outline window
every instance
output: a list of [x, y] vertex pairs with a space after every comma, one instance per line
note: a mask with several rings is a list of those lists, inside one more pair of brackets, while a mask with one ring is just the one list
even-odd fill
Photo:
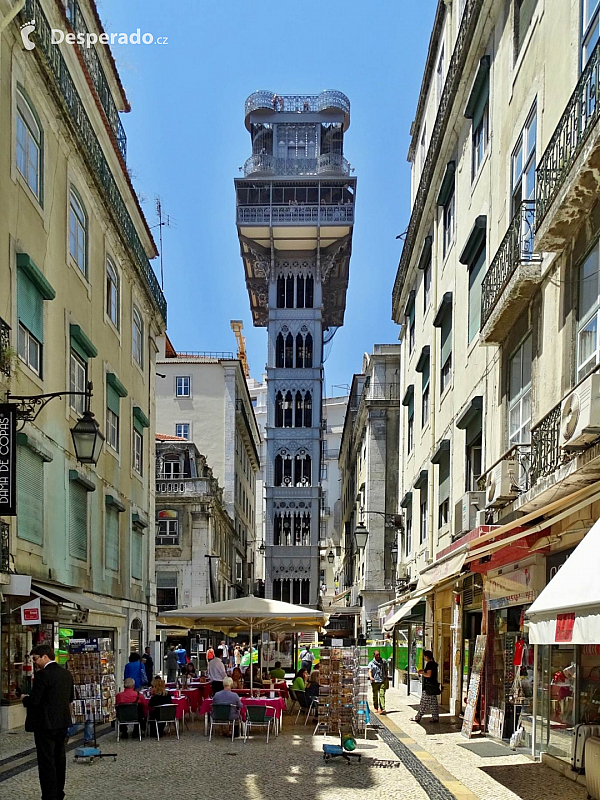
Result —
[[161, 472], [161, 478], [168, 479], [179, 478], [184, 476], [181, 467], [181, 462], [179, 456], [166, 456], [163, 462]]
[[174, 571], [172, 572], [156, 572], [157, 600], [157, 605], [160, 611], [172, 610], [178, 608], [178, 573]]
[[450, 384], [452, 368], [452, 293], [447, 291], [444, 295], [437, 314], [433, 322], [434, 326], [440, 328], [440, 396]]
[[177, 423], [175, 426], [175, 436], [188, 440], [190, 439], [190, 427], [189, 423]]
[[419, 164], [420, 174], [423, 171], [426, 159], [427, 151], [427, 141], [426, 124], [424, 124], [420, 141], [419, 156]]
[[16, 148], [16, 164], [18, 170], [37, 199], [41, 204], [42, 196], [42, 168], [43, 134], [36, 114], [21, 91], [17, 90]]
[[[73, 350], [71, 350], [70, 359], [70, 392], [85, 392], [87, 384], [87, 364], [83, 358]], [[85, 397], [81, 395], [70, 396], [70, 407], [79, 414], [83, 414], [85, 403]]]
[[414, 445], [414, 392], [408, 402], [407, 431], [407, 454], [409, 454], [413, 451]]
[[412, 529], [413, 525], [412, 514], [412, 502], [406, 507], [405, 528], [405, 555], [407, 558], [410, 556], [412, 549]]
[[408, 328], [408, 344], [409, 356], [413, 352], [415, 345], [416, 332], [415, 317], [415, 292], [413, 289], [410, 293], [405, 313], [406, 320], [406, 324]]
[[143, 549], [143, 536], [142, 532], [138, 527], [134, 525], [131, 531], [131, 574], [132, 578], [141, 580], [143, 576], [142, 549]]
[[156, 545], [179, 545], [179, 513], [175, 510], [160, 510], [157, 515]]
[[73, 189], [71, 189], [70, 194], [69, 223], [69, 253], [83, 274], [87, 277], [87, 217], [82, 203]]
[[120, 548], [119, 535], [119, 512], [117, 508], [111, 505], [107, 505], [105, 515], [105, 561], [107, 569], [115, 571], [119, 571], [119, 552]]
[[41, 456], [28, 447], [20, 445], [17, 450], [17, 521], [18, 525], [17, 532], [18, 538], [39, 545], [43, 545], [44, 509], [44, 481], [43, 468], [44, 462]]
[[485, 273], [484, 267], [486, 258], [486, 249], [484, 245], [469, 266], [469, 284], [468, 307], [468, 342], [470, 343], [479, 332], [481, 324], [481, 312], [482, 284]]
[[425, 347], [423, 351], [416, 367], [417, 371], [421, 372], [422, 379], [421, 402], [421, 425], [423, 429], [428, 422], [429, 418], [430, 375], [430, 368], [429, 347]]
[[532, 337], [530, 333], [517, 350], [509, 360], [509, 446], [517, 444], [526, 444], [530, 442], [531, 404], [530, 400], [532, 373]]
[[41, 376], [42, 370], [42, 345], [28, 329], [21, 323], [19, 323], [18, 336], [18, 353], [19, 357], [32, 371]]
[[431, 296], [432, 263], [430, 258], [429, 258], [423, 270], [423, 290], [424, 312], [425, 314], [430, 304]]
[[438, 528], [442, 528], [449, 523], [450, 503], [450, 451], [448, 450], [442, 454], [438, 462]]
[[522, 47], [528, 30], [531, 24], [537, 0], [515, 0], [514, 12], [515, 14], [514, 24], [515, 28], [514, 34], [515, 48], [515, 61]]
[[477, 123], [473, 119], [472, 130], [472, 180], [476, 177], [482, 164], [487, 147], [488, 139], [489, 115], [489, 104], [486, 102]]
[[600, 37], [600, 0], [582, 0], [582, 52], [581, 67], [583, 68], [589, 59]]
[[71, 555], [76, 558], [82, 560], [87, 560], [88, 552], [88, 534], [87, 530], [88, 524], [88, 519], [87, 498], [88, 490], [83, 484], [76, 480], [70, 480], [69, 487], [69, 550]]
[[445, 258], [449, 251], [454, 239], [455, 221], [455, 194], [453, 187], [447, 202], [443, 206], [443, 257]]
[[106, 265], [106, 313], [108, 317], [117, 329], [120, 329], [120, 286], [119, 275], [113, 262], [107, 258]]
[[466, 450], [466, 491], [477, 491], [478, 487], [477, 483], [482, 473], [482, 436], [481, 432], [471, 441], [467, 441]]
[[599, 349], [598, 336], [600, 301], [600, 290], [599, 271], [600, 267], [599, 250], [599, 244], [596, 243], [579, 268], [578, 332], [577, 341], [577, 381], [581, 380], [598, 362]]
[[420, 544], [426, 541], [427, 537], [428, 523], [428, 501], [427, 496], [428, 488], [426, 483], [420, 490]]
[[445, 60], [444, 45], [442, 44], [437, 66], [436, 75], [437, 102], [439, 106], [442, 95], [444, 87], [445, 71]]
[[525, 125], [519, 137], [511, 158], [512, 186], [512, 215], [515, 216], [523, 201], [533, 200], [535, 191], [536, 143], [536, 127], [537, 121], [535, 104], [528, 117]]
[[176, 379], [176, 397], [190, 397], [190, 376], [177, 376]]
[[143, 367], [144, 351], [144, 344], [143, 321], [138, 308], [134, 305], [132, 313], [132, 351], [135, 362], [141, 367]]
[[107, 384], [107, 405], [106, 428], [106, 442], [115, 452], [119, 452], [120, 414], [120, 397], [118, 393], [111, 384]]
[[138, 430], [134, 429], [133, 434], [133, 467], [136, 472], [141, 475], [143, 474], [143, 436]]
[[42, 360], [43, 350], [44, 300], [50, 300], [54, 298], [55, 294], [54, 290], [37, 267], [26, 254], [20, 252], [17, 256], [17, 305], [19, 324], [18, 328], [17, 347], [18, 356], [31, 370], [41, 377], [43, 372]]

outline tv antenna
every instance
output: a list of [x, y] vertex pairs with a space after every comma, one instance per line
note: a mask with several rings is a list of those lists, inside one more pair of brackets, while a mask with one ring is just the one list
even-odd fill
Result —
[[163, 242], [162, 231], [163, 227], [176, 228], [176, 220], [168, 214], [164, 214], [160, 197], [156, 196], [156, 212], [159, 222], [150, 228], [151, 230], [157, 227], [159, 228], [160, 267], [161, 287], [164, 291], [163, 251]]

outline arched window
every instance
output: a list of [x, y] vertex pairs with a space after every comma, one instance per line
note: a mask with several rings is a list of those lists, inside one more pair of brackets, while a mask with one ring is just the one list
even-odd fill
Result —
[[283, 396], [281, 391], [279, 391], [276, 396], [275, 411], [275, 427], [283, 427]]
[[134, 359], [139, 366], [143, 368], [144, 358], [144, 330], [142, 317], [139, 309], [135, 306], [133, 306], [132, 317], [132, 350]]
[[297, 390], [295, 397], [295, 414], [294, 427], [302, 427], [303, 419], [303, 400], [301, 392]]
[[312, 308], [314, 300], [314, 280], [312, 275], [308, 275], [306, 278], [305, 287], [305, 308]]
[[288, 455], [278, 454], [275, 459], [275, 486], [290, 486], [292, 483], [292, 458]]
[[286, 338], [285, 355], [285, 368], [293, 368], [294, 346], [294, 342], [292, 334], [289, 332]]
[[286, 279], [286, 308], [290, 309], [294, 307], [294, 276], [290, 273]]
[[284, 341], [283, 334], [279, 333], [276, 340], [276, 368], [284, 368]]
[[277, 279], [277, 308], [285, 308], [285, 279], [281, 274]]
[[292, 394], [289, 390], [285, 395], [285, 399], [283, 405], [283, 415], [284, 413], [283, 427], [293, 427], [293, 401]]
[[296, 304], [296, 308], [305, 308], [305, 280], [303, 275], [298, 275], [297, 278]]
[[308, 333], [305, 340], [304, 347], [304, 367], [309, 368], [313, 367], [313, 345], [312, 334]]
[[106, 313], [108, 317], [118, 330], [120, 327], [120, 283], [118, 271], [110, 258], [107, 258], [106, 265]]
[[294, 461], [294, 484], [296, 487], [309, 486], [311, 485], [311, 459], [309, 455], [300, 456], [296, 455]]
[[310, 392], [306, 392], [304, 399], [304, 427], [312, 427], [312, 398]]
[[299, 332], [296, 337], [296, 367], [301, 368], [305, 366], [305, 357], [304, 338]]
[[18, 170], [37, 199], [41, 204], [42, 196], [43, 133], [37, 114], [22, 92], [17, 89], [16, 149], [16, 164]]
[[71, 187], [70, 194], [69, 223], [69, 253], [83, 274], [87, 277], [87, 236], [88, 226], [87, 215], [80, 199], [76, 192]]
[[281, 579], [275, 579], [272, 584], [273, 588], [273, 599], [280, 601], [282, 594]]
[[138, 617], [132, 620], [130, 628], [130, 652], [136, 652], [141, 654], [143, 637], [143, 626], [141, 621]]

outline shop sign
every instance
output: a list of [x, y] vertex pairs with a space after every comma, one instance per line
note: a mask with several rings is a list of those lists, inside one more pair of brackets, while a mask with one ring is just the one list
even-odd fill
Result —
[[36, 598], [20, 607], [21, 613], [21, 622], [22, 626], [37, 625], [41, 624], [41, 610], [40, 599]]
[[0, 515], [13, 516], [17, 515], [16, 497], [16, 404], [0, 404]]
[[543, 585], [542, 567], [538, 565], [532, 565], [525, 568], [515, 570], [486, 579], [484, 589], [484, 594], [490, 611], [517, 605], [527, 605], [533, 602]]
[[556, 624], [555, 639], [555, 643], [567, 643], [572, 641], [575, 618], [575, 613], [564, 613], [562, 614], [557, 614]]

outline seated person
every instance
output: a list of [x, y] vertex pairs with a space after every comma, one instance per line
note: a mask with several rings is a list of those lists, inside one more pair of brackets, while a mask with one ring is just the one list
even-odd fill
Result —
[[[259, 666], [255, 664], [252, 668], [252, 684], [253, 688], [262, 688], [262, 679], [260, 675], [260, 671]], [[250, 681], [251, 673], [250, 669], [247, 669], [244, 679], [244, 688], [250, 688]]]
[[244, 689], [244, 680], [241, 671], [239, 667], [234, 667], [231, 678], [232, 680], [232, 689]]
[[[115, 705], [138, 703], [138, 717], [143, 732], [145, 729], [145, 718], [141, 701], [141, 695], [135, 688], [135, 680], [132, 678], [126, 678], [124, 681], [124, 690], [116, 694]], [[120, 738], [128, 738], [128, 730], [126, 725], [120, 725]]]
[[192, 678], [196, 678], [197, 674], [195, 666], [192, 662], [190, 662], [185, 665], [185, 675], [186, 675], [188, 679]]
[[292, 684], [292, 689], [295, 691], [305, 691], [306, 685], [306, 681], [308, 678], [308, 673], [305, 668], [301, 668], [296, 674], [296, 676]]
[[319, 676], [320, 674], [318, 670], [313, 670], [315, 671], [311, 672], [308, 684], [305, 689], [307, 698], [318, 698], [319, 692]]
[[[152, 681], [151, 696], [149, 702], [149, 720], [157, 720], [157, 707], [164, 705], [172, 704], [173, 700], [170, 694], [167, 690], [163, 679], [157, 677]], [[159, 736], [163, 734], [165, 727], [165, 723], [158, 723]]]
[[242, 707], [242, 703], [240, 697], [232, 691], [232, 687], [233, 681], [231, 677], [226, 677], [223, 681], [223, 690], [216, 692], [213, 698], [213, 704], [227, 704], [236, 707], [231, 709], [230, 716], [231, 721], [239, 719]]
[[277, 680], [284, 680], [285, 676], [285, 671], [282, 669], [280, 661], [276, 661], [274, 668], [270, 670], [270, 678]]

